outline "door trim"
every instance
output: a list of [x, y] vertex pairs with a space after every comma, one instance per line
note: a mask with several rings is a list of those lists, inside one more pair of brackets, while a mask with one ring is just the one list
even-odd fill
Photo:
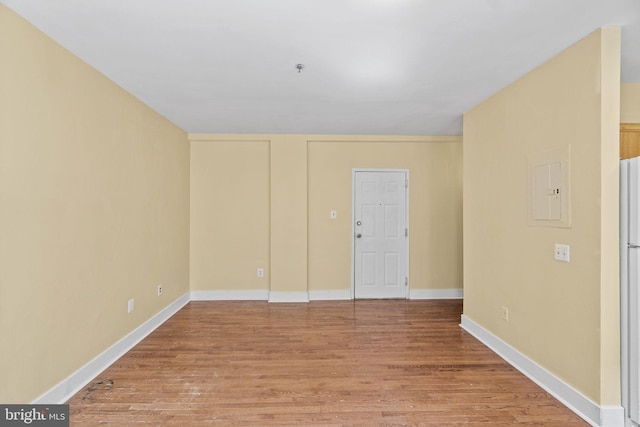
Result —
[[409, 300], [411, 284], [410, 269], [410, 246], [409, 241], [411, 233], [411, 229], [409, 221], [410, 215], [409, 209], [410, 181], [410, 176], [409, 169], [370, 168], [352, 168], [352, 198], [351, 243], [351, 278], [350, 299], [355, 301], [355, 221], [356, 203], [356, 173], [361, 172], [395, 172], [404, 173], [406, 181], [405, 194], [405, 221], [406, 227], [409, 231], [405, 240], [406, 248], [406, 276], [409, 280], [405, 290], [405, 298]]

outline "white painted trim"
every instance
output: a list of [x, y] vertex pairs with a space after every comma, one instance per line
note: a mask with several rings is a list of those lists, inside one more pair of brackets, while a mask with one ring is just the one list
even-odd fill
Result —
[[410, 289], [410, 299], [418, 299], [416, 300], [425, 299], [463, 299], [463, 289]]
[[271, 303], [277, 303], [300, 302], [309, 302], [309, 296], [308, 292], [270, 292], [268, 301]]
[[577, 390], [554, 375], [543, 367], [539, 365], [520, 352], [485, 329], [466, 316], [462, 314], [460, 326], [525, 375], [594, 427], [624, 427], [624, 411], [621, 406], [601, 407], [592, 401]]
[[31, 404], [61, 404], [65, 402], [78, 392], [92, 380], [121, 357], [182, 308], [190, 302], [189, 293], [185, 293], [158, 313], [142, 324], [68, 377], [34, 400]]
[[269, 290], [227, 290], [213, 291], [191, 291], [191, 301], [240, 301], [238, 300], [247, 301], [253, 300], [260, 301], [265, 301], [269, 299]]
[[625, 427], [625, 417], [624, 408], [621, 406], [600, 406], [600, 426], [605, 427]]
[[342, 300], [349, 300], [353, 299], [352, 295], [351, 290], [327, 290], [323, 291], [309, 291], [309, 301], [319, 301]]

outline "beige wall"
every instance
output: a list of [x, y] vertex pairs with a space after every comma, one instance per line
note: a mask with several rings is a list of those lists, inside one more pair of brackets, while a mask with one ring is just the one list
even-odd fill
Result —
[[[420, 289], [460, 289], [462, 282], [462, 209], [461, 201], [462, 183], [461, 144], [459, 139], [381, 137], [361, 140], [309, 141], [309, 290], [347, 290], [351, 289], [352, 237], [352, 169], [357, 168], [409, 169], [409, 226], [410, 230], [409, 267], [410, 287], [412, 291]], [[337, 217], [334, 221], [328, 217], [331, 210], [337, 210]]]
[[[192, 291], [213, 290], [269, 290], [269, 270], [270, 224], [269, 207], [270, 199], [269, 140], [225, 141], [192, 141], [191, 146], [191, 197], [190, 278]], [[257, 278], [257, 268], [264, 268], [265, 278]]]
[[[464, 269], [465, 315], [538, 363], [600, 405], [620, 405], [618, 322], [618, 157], [620, 34], [618, 29], [609, 28], [594, 33], [465, 114], [464, 119]], [[527, 159], [548, 149], [570, 149], [570, 173], [572, 224], [570, 228], [535, 227], [527, 225]], [[553, 255], [555, 242], [571, 245], [571, 263], [555, 262]], [[502, 320], [502, 306], [509, 309], [509, 321]]]
[[621, 123], [640, 123], [640, 83], [623, 83], [621, 86], [621, 117], [620, 119]]
[[307, 291], [307, 262], [308, 258], [307, 245], [307, 148], [302, 137], [294, 135], [283, 135], [271, 138], [271, 203], [270, 207], [271, 223], [271, 242], [270, 251], [271, 265], [270, 269], [271, 287], [271, 292], [289, 293]]
[[[460, 289], [462, 280], [461, 138], [454, 137], [319, 136], [315, 135], [194, 135], [189, 137], [192, 142], [191, 279], [193, 290], [233, 291], [238, 290], [262, 290], [268, 287], [271, 292], [304, 293], [311, 291], [349, 291], [351, 287], [351, 198], [353, 168], [401, 168], [410, 170], [410, 289]], [[247, 250], [247, 254], [215, 249], [237, 242]], [[266, 279], [257, 279], [255, 272], [258, 266], [265, 266]], [[229, 178], [238, 169], [246, 181], [234, 182]], [[247, 226], [245, 219], [248, 212], [257, 224]], [[339, 213], [336, 220], [329, 220], [329, 212], [333, 209]], [[221, 206], [230, 209], [229, 213], [221, 212]], [[243, 277], [236, 284], [232, 277]], [[219, 232], [221, 237], [214, 243]]]
[[[0, 4], [0, 177], [0, 342], [0, 403], [25, 403], [35, 399], [188, 291], [189, 148], [185, 133], [168, 122]], [[135, 311], [127, 315], [127, 299], [135, 298]], [[164, 284], [164, 296], [156, 296], [156, 285]]]

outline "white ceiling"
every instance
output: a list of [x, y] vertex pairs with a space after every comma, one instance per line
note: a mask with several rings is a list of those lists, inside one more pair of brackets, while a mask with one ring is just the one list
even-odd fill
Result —
[[[602, 26], [622, 27], [622, 82], [640, 82], [640, 0], [157, 0], [0, 0], [27, 20], [187, 132], [196, 133], [267, 133], [461, 135], [463, 113], [564, 49]], [[299, 74], [295, 67], [299, 62], [306, 66]]]

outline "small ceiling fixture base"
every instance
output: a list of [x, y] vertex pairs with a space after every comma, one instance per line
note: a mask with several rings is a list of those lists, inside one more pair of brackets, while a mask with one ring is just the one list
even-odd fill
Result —
[[295, 67], [298, 71], [298, 73], [302, 73], [301, 72], [304, 68], [305, 67], [304, 64], [299, 64], [301, 63], [297, 64], [296, 65]]

